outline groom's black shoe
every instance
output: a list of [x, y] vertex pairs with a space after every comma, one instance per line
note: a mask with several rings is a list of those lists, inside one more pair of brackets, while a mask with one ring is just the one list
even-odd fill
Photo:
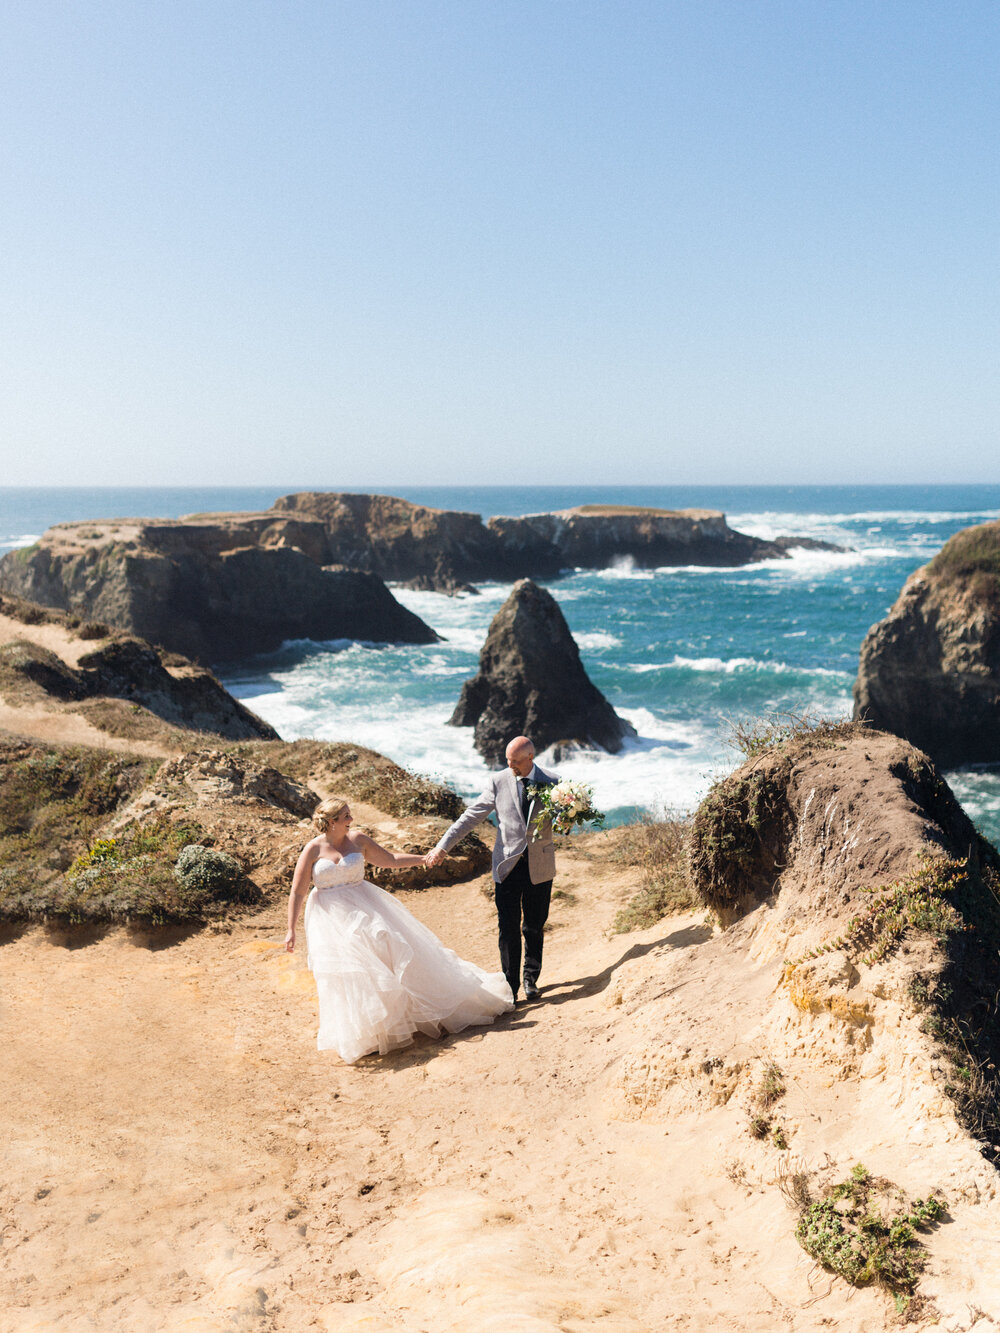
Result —
[[534, 1001], [541, 998], [541, 993], [535, 981], [532, 979], [525, 978], [524, 983], [524, 992], [526, 1001]]

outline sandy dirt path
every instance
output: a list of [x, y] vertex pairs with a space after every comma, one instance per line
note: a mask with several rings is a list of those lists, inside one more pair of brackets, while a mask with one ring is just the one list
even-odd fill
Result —
[[[748, 1013], [774, 991], [774, 972], [764, 967], [740, 980], [719, 974], [710, 933], [697, 916], [676, 917], [635, 936], [607, 935], [615, 908], [634, 887], [628, 873], [566, 854], [561, 859], [544, 975], [545, 999], [493, 1025], [349, 1067], [315, 1048], [315, 998], [311, 974], [280, 949], [283, 909], [277, 904], [230, 930], [145, 941], [121, 931], [71, 943], [35, 930], [0, 948], [4, 1056], [0, 1084], [7, 1148], [0, 1198], [0, 1326], [18, 1333], [92, 1333], [365, 1330], [643, 1333], [648, 1330], [874, 1330], [889, 1327], [885, 1297], [870, 1291], [852, 1292], [817, 1269], [792, 1239], [793, 1220], [772, 1182], [743, 1168], [735, 1109], [640, 1119], [622, 1102], [618, 1071], [635, 1038], [643, 995], [690, 996], [687, 1023], [703, 1020], [738, 1044]], [[450, 945], [491, 971], [496, 965], [493, 905], [478, 882], [400, 897]]]

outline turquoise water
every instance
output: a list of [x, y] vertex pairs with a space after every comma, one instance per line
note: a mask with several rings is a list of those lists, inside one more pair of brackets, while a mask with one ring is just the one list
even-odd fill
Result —
[[[871, 624], [884, 616], [906, 578], [960, 528], [1000, 516], [1000, 486], [906, 487], [566, 487], [554, 488], [376, 488], [427, 504], [490, 515], [534, 512], [591, 501], [722, 508], [735, 528], [763, 537], [792, 533], [833, 541], [852, 550], [842, 555], [799, 551], [790, 559], [734, 570], [693, 568], [638, 571], [625, 565], [602, 571], [577, 571], [547, 585], [560, 603], [593, 681], [640, 734], [621, 756], [583, 755], [561, 765], [561, 772], [593, 783], [597, 799], [620, 821], [642, 808], [689, 809], [737, 757], [725, 741], [731, 720], [779, 711], [848, 717], [860, 643]], [[296, 643], [247, 666], [226, 683], [286, 737], [308, 735], [364, 743], [421, 772], [444, 778], [466, 796], [477, 791], [486, 768], [472, 748], [471, 731], [446, 726], [463, 680], [473, 673], [490, 620], [510, 589], [500, 584], [483, 586], [482, 595], [454, 598], [397, 589], [397, 596], [445, 637], [441, 645], [376, 650], [339, 641], [335, 624], [324, 643]], [[264, 508], [278, 495], [304, 486], [249, 489], [0, 491], [0, 548], [26, 544], [56, 520], [142, 514], [172, 516], [195, 511]], [[948, 773], [956, 794], [989, 837], [1000, 839], [1000, 772], [980, 769]]]

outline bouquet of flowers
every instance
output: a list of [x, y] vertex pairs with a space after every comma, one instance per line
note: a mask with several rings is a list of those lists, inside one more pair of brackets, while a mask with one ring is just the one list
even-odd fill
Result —
[[592, 788], [580, 782], [565, 780], [553, 785], [533, 785], [529, 787], [529, 792], [535, 803], [535, 813], [532, 820], [533, 830], [533, 840], [537, 840], [546, 822], [551, 820], [554, 832], [565, 835], [570, 833], [575, 825], [591, 824], [596, 828], [602, 827], [605, 815], [594, 806]]

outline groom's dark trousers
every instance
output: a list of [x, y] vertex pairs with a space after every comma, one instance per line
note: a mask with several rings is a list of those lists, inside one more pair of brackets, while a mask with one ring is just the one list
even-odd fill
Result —
[[541, 970], [544, 928], [550, 908], [552, 880], [534, 884], [530, 880], [527, 852], [521, 856], [503, 881], [494, 883], [494, 894], [497, 911], [499, 932], [499, 947], [502, 969], [514, 995], [518, 994], [520, 984], [523, 928], [524, 950], [524, 980], [536, 983]]

